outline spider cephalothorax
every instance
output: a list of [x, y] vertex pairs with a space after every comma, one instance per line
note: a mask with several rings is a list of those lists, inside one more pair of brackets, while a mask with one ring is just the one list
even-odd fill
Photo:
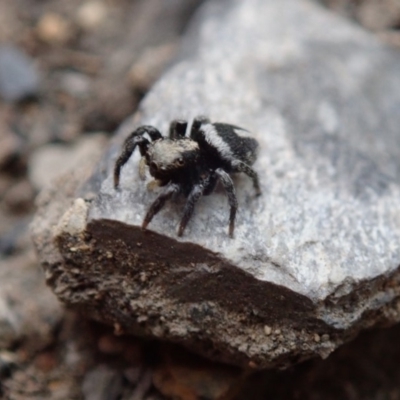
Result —
[[[158, 186], [164, 186], [163, 191], [151, 205], [141, 226], [145, 229], [152, 219], [161, 209], [170, 198], [179, 193], [183, 194], [187, 200], [177, 234], [181, 237], [185, 228], [193, 213], [195, 204], [202, 195], [208, 195], [214, 191], [217, 181], [220, 181], [226, 191], [230, 207], [229, 230], [229, 236], [233, 236], [236, 212], [238, 206], [233, 182], [229, 174], [236, 172], [243, 172], [252, 178], [254, 187], [257, 195], [261, 194], [257, 173], [250, 167], [256, 160], [258, 144], [256, 140], [246, 135], [247, 131], [242, 128], [233, 125], [222, 123], [211, 123], [206, 117], [196, 117], [193, 122], [189, 137], [185, 136], [188, 123], [177, 119], [170, 124], [169, 137], [163, 137], [157, 129], [151, 126], [142, 126], [135, 130], [126, 140], [121, 153], [115, 164], [114, 173], [114, 187], [118, 189], [121, 169], [129, 159], [134, 150], [138, 146], [142, 157], [139, 169], [140, 175], [144, 180], [144, 167], [147, 165]], [[151, 143], [144, 135], [150, 136]]]

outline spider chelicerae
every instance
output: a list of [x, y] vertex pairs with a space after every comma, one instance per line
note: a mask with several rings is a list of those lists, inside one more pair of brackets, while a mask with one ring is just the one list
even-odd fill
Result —
[[148, 166], [150, 174], [155, 178], [153, 185], [164, 187], [162, 191], [150, 206], [143, 220], [142, 229], [146, 228], [153, 218], [164, 206], [166, 201], [178, 194], [182, 194], [187, 198], [182, 217], [178, 230], [178, 236], [182, 236], [186, 226], [193, 214], [195, 205], [201, 196], [208, 195], [212, 193], [219, 180], [226, 191], [230, 208], [229, 223], [229, 236], [233, 237], [236, 215], [238, 204], [234, 185], [230, 173], [243, 172], [251, 178], [257, 196], [261, 194], [258, 176], [251, 166], [255, 161], [257, 156], [258, 142], [253, 138], [248, 136], [248, 131], [237, 126], [225, 123], [211, 123], [207, 117], [198, 117], [193, 120], [189, 137], [186, 136], [188, 122], [183, 120], [175, 120], [171, 122], [168, 137], [164, 137], [155, 127], [147, 125], [138, 127], [125, 141], [122, 151], [115, 164], [114, 171], [114, 184], [115, 190], [119, 188], [121, 169], [125, 165], [137, 146], [142, 157], [139, 166], [139, 176], [145, 180], [145, 167]]

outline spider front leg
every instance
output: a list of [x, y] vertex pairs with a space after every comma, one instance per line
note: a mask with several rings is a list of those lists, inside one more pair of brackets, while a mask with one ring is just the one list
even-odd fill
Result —
[[241, 161], [235, 161], [231, 163], [232, 171], [233, 172], [242, 172], [249, 176], [252, 179], [254, 188], [256, 192], [256, 196], [262, 195], [261, 194], [261, 190], [260, 188], [258, 175], [250, 166], [245, 163]]
[[164, 190], [156, 199], [151, 205], [147, 212], [142, 224], [142, 229], [146, 229], [146, 228], [153, 218], [164, 206], [167, 200], [169, 200], [174, 194], [178, 194], [181, 190], [180, 185], [176, 184], [169, 184]]
[[225, 190], [227, 195], [230, 207], [229, 228], [229, 235], [232, 239], [235, 225], [235, 220], [238, 204], [234, 185], [232, 180], [228, 173], [223, 170], [223, 169], [219, 168], [215, 170], [215, 174], [217, 175]]
[[208, 186], [209, 178], [204, 181], [198, 184], [194, 185], [188, 197], [184, 210], [183, 216], [179, 225], [178, 232], [178, 236], [182, 236], [188, 222], [193, 214], [195, 205], [199, 199], [203, 194], [206, 187]]
[[162, 138], [161, 133], [155, 128], [151, 126], [141, 126], [128, 136], [124, 143], [122, 151], [115, 164], [114, 169], [114, 188], [116, 189], [119, 187], [120, 175], [121, 170], [131, 156], [137, 145], [140, 150], [141, 156], [144, 157], [150, 143], [147, 139], [142, 136], [147, 133], [152, 141]]
[[212, 174], [207, 181], [207, 182], [204, 188], [203, 195], [206, 196], [211, 194], [214, 190], [217, 183], [218, 177], [214, 174]]

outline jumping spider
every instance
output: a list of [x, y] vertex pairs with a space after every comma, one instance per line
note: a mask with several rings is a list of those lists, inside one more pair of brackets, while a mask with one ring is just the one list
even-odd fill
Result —
[[[184, 195], [187, 199], [183, 214], [178, 231], [178, 236], [182, 236], [185, 228], [193, 213], [195, 204], [202, 195], [208, 195], [213, 192], [218, 180], [222, 183], [227, 195], [230, 207], [229, 228], [229, 236], [233, 237], [235, 218], [238, 205], [233, 182], [229, 174], [236, 172], [243, 172], [252, 178], [254, 187], [257, 195], [261, 194], [257, 173], [250, 166], [256, 161], [258, 142], [253, 138], [246, 136], [247, 131], [242, 128], [233, 125], [222, 123], [211, 123], [206, 117], [196, 117], [193, 122], [190, 133], [190, 138], [185, 136], [188, 123], [182, 120], [175, 120], [171, 122], [169, 130], [169, 138], [163, 137], [155, 127], [146, 125], [138, 128], [126, 139], [121, 153], [115, 164], [114, 171], [114, 188], [118, 189], [121, 169], [128, 160], [138, 145], [142, 157], [139, 167], [139, 175], [143, 180], [145, 164], [149, 167], [149, 171], [158, 186], [166, 186], [162, 192], [151, 205], [143, 221], [142, 228], [145, 229], [154, 217], [171, 197], [180, 193]], [[149, 136], [152, 142], [147, 139], [145, 133]]]

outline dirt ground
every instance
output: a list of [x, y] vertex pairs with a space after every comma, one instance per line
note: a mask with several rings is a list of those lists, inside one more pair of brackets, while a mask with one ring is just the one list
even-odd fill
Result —
[[[190, 18], [203, 0], [178, 0], [166, 2], [162, 0], [0, 0], [0, 278], [10, 276], [7, 271], [26, 271], [26, 284], [26, 296], [33, 305], [38, 302], [33, 286], [40, 275], [29, 238], [29, 224], [35, 211], [34, 200], [39, 191], [67, 167], [74, 167], [74, 154], [85, 146], [102, 146], [122, 121], [133, 113], [144, 95], [162, 72], [172, 63], [178, 49], [181, 36]], [[332, 355], [326, 360], [314, 360], [285, 371], [263, 371], [248, 376], [241, 371], [213, 364], [173, 347], [137, 338], [115, 336], [109, 328], [86, 320], [77, 314], [64, 311], [56, 303], [43, 314], [32, 312], [31, 318], [42, 321], [39, 327], [3, 340], [7, 332], [1, 321], [2, 313], [13, 313], [13, 305], [0, 306], [0, 397], [6, 399], [125, 399], [134, 400], [167, 398], [196, 399], [217, 398], [228, 386], [233, 387], [229, 398], [256, 399], [400, 399], [400, 326], [367, 332]], [[320, 0], [324, 5], [364, 26], [390, 45], [400, 49], [400, 0]], [[9, 66], [5, 72], [1, 70], [2, 63]], [[1, 79], [2, 73], [8, 75], [7, 82]]]

